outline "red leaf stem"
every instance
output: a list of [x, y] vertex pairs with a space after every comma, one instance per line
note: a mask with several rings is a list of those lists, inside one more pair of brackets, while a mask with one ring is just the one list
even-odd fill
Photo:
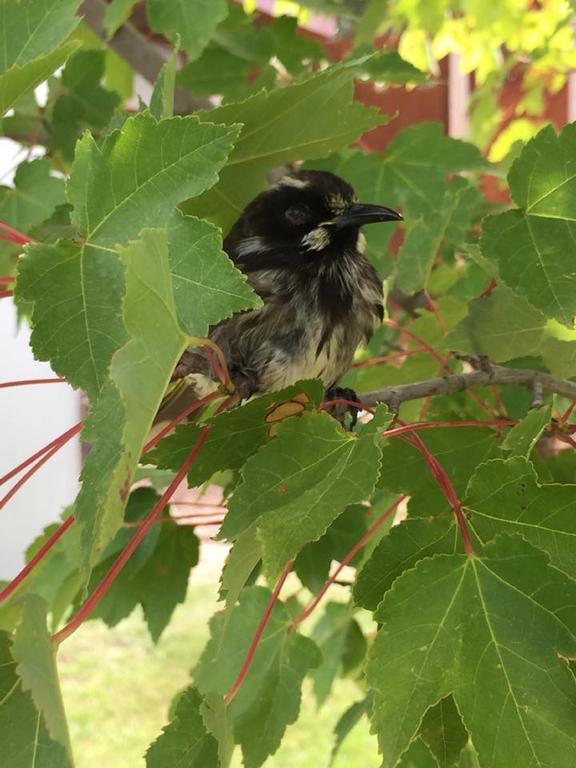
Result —
[[478, 420], [452, 421], [440, 422], [441, 421], [419, 422], [404, 425], [390, 429], [382, 433], [382, 437], [391, 437], [424, 429], [452, 427], [470, 427], [474, 426], [483, 427], [494, 427], [513, 426], [518, 423], [518, 420], [512, 419], [497, 419], [484, 421]]
[[418, 449], [424, 458], [429, 468], [454, 511], [456, 518], [463, 540], [465, 550], [468, 556], [473, 557], [475, 554], [465, 517], [458, 497], [451, 481], [444, 469], [436, 458], [430, 451], [416, 432], [414, 432], [409, 436], [401, 435], [400, 439], [404, 440]]
[[428, 350], [422, 347], [417, 349], [409, 350], [403, 350], [387, 354], [387, 355], [373, 357], [366, 360], [356, 362], [351, 366], [354, 368], [359, 368], [377, 365], [388, 362], [393, 362], [393, 361], [424, 352], [428, 352]]
[[16, 238], [5, 233], [1, 231], [0, 232], [0, 240], [20, 245], [23, 245], [22, 241], [18, 238]]
[[3, 230], [11, 236], [15, 241], [21, 244], [26, 244], [36, 242], [21, 232], [13, 228], [4, 222], [0, 220], [0, 230]]
[[214, 371], [220, 382], [226, 387], [228, 387], [229, 381], [227, 378], [227, 375], [222, 366], [216, 354], [211, 347], [205, 346], [204, 351], [207, 356]]
[[226, 706], [230, 705], [237, 694], [250, 668], [259, 643], [274, 606], [278, 599], [282, 588], [288, 576], [292, 569], [293, 561], [287, 562], [287, 564], [276, 585], [250, 644], [249, 648], [241, 668], [234, 682], [225, 697], [224, 701]]
[[565, 424], [568, 420], [572, 414], [573, 411], [576, 406], [576, 400], [573, 400], [570, 404], [566, 410], [562, 415], [559, 420], [561, 424]]
[[437, 360], [443, 369], [450, 370], [446, 360], [427, 342], [423, 339], [415, 334], [406, 327], [401, 325], [396, 321], [392, 319], [384, 320], [384, 324], [392, 327], [400, 333], [407, 336], [417, 343]]
[[[0, 482], [9, 479], [39, 456], [46, 452], [45, 457], [27, 473], [11, 491], [9, 495], [3, 500], [5, 504], [36, 470], [46, 461], [74, 434], [81, 429], [81, 422], [61, 435], [9, 473]], [[25, 568], [23, 572], [16, 577], [17, 584], [10, 583], [6, 588], [6, 598], [35, 566], [39, 563], [69, 526], [71, 521], [66, 520], [33, 560]], [[227, 407], [234, 398], [230, 397], [225, 400], [216, 411], [217, 415]], [[220, 525], [222, 521], [214, 521], [206, 524]], [[184, 418], [189, 409], [179, 418]], [[203, 403], [199, 401], [196, 405], [200, 407]]]
[[[209, 339], [204, 339], [204, 348], [206, 352], [210, 351], [215, 354], [219, 362], [215, 369], [226, 389], [231, 393], [234, 391], [234, 386], [231, 380], [225, 355], [219, 345]], [[214, 367], [214, 359], [210, 354], [209, 356]]]
[[336, 580], [341, 572], [390, 516], [394, 514], [398, 507], [408, 496], [404, 495], [396, 500], [367, 530], [364, 534], [345, 556], [340, 562], [336, 569], [330, 576], [320, 591], [309, 604], [296, 618], [291, 626], [293, 630], [308, 617], [316, 608], [329, 588]]
[[64, 383], [66, 382], [66, 379], [60, 378], [47, 378], [45, 379], [39, 379], [19, 380], [4, 382], [0, 382], [0, 388], [6, 388], [23, 386], [41, 384]]
[[83, 622], [100, 602], [123, 568], [135, 550], [144, 538], [188, 472], [198, 455], [210, 431], [210, 427], [205, 426], [200, 434], [194, 446], [178, 472], [136, 532], [94, 591], [81, 606], [77, 612], [67, 624], [52, 637], [54, 643], [58, 644], [71, 635]]
[[58, 528], [24, 567], [20, 571], [17, 575], [0, 593], [0, 604], [9, 597], [17, 588], [20, 584], [53, 547], [65, 532], [74, 522], [74, 518], [71, 514]]
[[12, 283], [16, 282], [15, 281], [15, 277], [11, 276], [0, 276], [0, 285], [4, 285]]
[[7, 474], [0, 478], [0, 485], [1, 485], [8, 481], [45, 453], [54, 447], [63, 445], [75, 434], [82, 428], [82, 422], [79, 422], [71, 428], [60, 435], [10, 471]]
[[220, 391], [216, 391], [193, 403], [172, 420], [159, 432], [144, 445], [142, 453], [146, 453], [152, 449], [161, 439], [169, 433], [183, 420], [189, 415], [204, 406], [221, 396]]
[[14, 294], [14, 292], [10, 290], [3, 290], [5, 291], [0, 291], [0, 299], [4, 298], [8, 298], [13, 296]]
[[[80, 431], [82, 425], [79, 423], [70, 429], [54, 441], [51, 448], [46, 447], [36, 454], [32, 459], [33, 460], [39, 453], [42, 457], [21, 477], [0, 501], [0, 508], [1, 510], [23, 485], [64, 445], [76, 434]], [[1, 481], [3, 482], [13, 476], [15, 473], [29, 464], [31, 460], [29, 459], [21, 465], [10, 472]]]
[[428, 291], [425, 291], [425, 295], [428, 302], [428, 309], [434, 314], [439, 328], [443, 336], [445, 336], [447, 332], [447, 327], [443, 317], [441, 313], [437, 303], [433, 300]]

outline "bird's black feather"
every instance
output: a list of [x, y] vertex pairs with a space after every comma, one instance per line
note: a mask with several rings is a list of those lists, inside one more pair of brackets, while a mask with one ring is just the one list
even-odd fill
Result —
[[[368, 341], [383, 317], [383, 296], [381, 279], [362, 252], [360, 229], [367, 222], [399, 220], [401, 216], [387, 207], [357, 204], [352, 187], [334, 174], [317, 171], [300, 171], [282, 179], [272, 188], [262, 193], [249, 204], [224, 241], [224, 249], [236, 266], [246, 274], [249, 283], [263, 301], [262, 308], [234, 315], [211, 329], [210, 337], [223, 351], [234, 383], [242, 397], [282, 388], [305, 378], [321, 378], [327, 388], [333, 387], [350, 366], [357, 346]], [[190, 350], [183, 357], [175, 376], [187, 375], [191, 396], [203, 395], [201, 379], [216, 380], [209, 364], [198, 350]]]

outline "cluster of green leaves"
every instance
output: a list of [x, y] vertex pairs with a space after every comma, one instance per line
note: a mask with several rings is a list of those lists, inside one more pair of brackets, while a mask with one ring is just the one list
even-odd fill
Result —
[[[392, 248], [390, 227], [368, 232], [368, 252], [401, 305], [395, 315], [412, 336], [385, 325], [357, 361], [395, 351], [411, 353], [393, 364], [355, 367], [347, 379], [359, 392], [435, 377], [450, 350], [576, 378], [574, 228], [574, 125], [557, 135], [549, 127], [527, 144], [508, 174], [514, 209], [482, 218], [489, 210], [479, 190], [480, 174], [498, 172], [472, 144], [447, 138], [438, 124], [417, 125], [398, 134], [384, 153], [367, 155], [348, 146], [387, 118], [353, 100], [355, 77], [392, 82], [419, 81], [416, 70], [392, 52], [327, 67], [320, 46], [298, 36], [295, 21], [284, 18], [262, 27], [239, 7], [222, 2], [149, 0], [149, 25], [184, 50], [188, 63], [177, 72], [175, 53], [161, 71], [150, 104], [131, 115], [123, 109], [133, 73], [76, 20], [73, 0], [0, 0], [0, 18], [10, 33], [0, 43], [0, 104], [11, 111], [3, 120], [4, 132], [46, 146], [46, 157], [19, 164], [13, 187], [0, 188], [0, 218], [38, 241], [24, 250], [3, 242], [2, 273], [17, 266], [16, 296], [31, 317], [33, 352], [89, 396], [91, 412], [81, 435], [91, 446], [72, 511], [76, 521], [0, 609], [0, 729], [7, 768], [74, 766], [51, 639], [99, 584], [201, 437], [206, 440], [188, 474], [188, 485], [221, 484], [228, 510], [218, 537], [232, 544], [220, 580], [220, 605], [210, 624], [210, 639], [187, 687], [173, 704], [168, 724], [145, 753], [149, 768], [178, 765], [227, 768], [236, 744], [247, 768], [259, 768], [279, 747], [287, 727], [298, 719], [303, 680], [308, 676], [320, 707], [340, 674], [358, 681], [358, 700], [344, 710], [336, 729], [334, 755], [359, 718], [370, 717], [379, 739], [383, 765], [398, 768], [507, 768], [514, 763], [571, 768], [576, 760], [576, 686], [570, 664], [576, 652], [575, 454], [566, 452], [545, 462], [537, 446], [563, 402], [530, 412], [530, 394], [511, 387], [499, 400], [491, 390], [436, 399], [425, 414], [429, 421], [481, 420], [501, 407], [520, 422], [506, 434], [487, 426], [428, 428], [421, 438], [445, 470], [464, 506], [476, 556], [468, 557], [444, 492], [415, 445], [382, 436], [391, 419], [383, 408], [351, 434], [318, 407], [324, 396], [319, 382], [302, 382], [217, 415], [208, 409], [199, 423], [185, 423], [141, 457], [153, 419], [182, 350], [220, 320], [261, 303], [222, 251], [222, 235], [276, 166], [297, 161], [332, 170], [351, 182], [362, 200], [401, 207], [405, 218], [400, 249]], [[114, 626], [140, 605], [154, 642], [160, 639], [199, 559], [199, 541], [190, 527], [176, 526], [165, 509], [90, 616]], [[365, 541], [339, 585], [307, 624], [300, 621], [304, 595], [322, 592], [334, 561], [343, 561], [363, 536]], [[222, 98], [222, 106], [192, 115], [172, 117], [174, 82], [197, 95]], [[133, 9], [131, 0], [112, 0], [105, 21], [111, 36]], [[401, 309], [425, 294], [434, 296], [437, 312]], [[291, 567], [284, 600], [273, 600], [270, 587]], [[406, 519], [391, 528], [390, 510], [402, 495]], [[39, 108], [32, 89], [49, 77], [47, 104]], [[268, 618], [247, 672], [243, 662], [266, 614]], [[52, 525], [29, 547], [28, 561], [56, 531]], [[422, 401], [403, 405], [403, 419], [419, 418]], [[230, 704], [224, 702], [241, 673], [243, 681]], [[134, 480], [146, 478], [151, 486], [130, 491]], [[310, 8], [341, 5], [311, 0]]]
[[[504, 0], [498, 4], [497, 12], [487, 4], [473, 0], [436, 0], [426, 3], [415, 3], [410, 0], [393, 0], [385, 4], [378, 0], [367, 0], [356, 28], [357, 47], [369, 45], [377, 34], [399, 34], [399, 51], [404, 58], [423, 71], [437, 71], [437, 62], [450, 54], [457, 54], [462, 72], [474, 74], [475, 88], [470, 107], [472, 139], [483, 149], [490, 147], [490, 158], [499, 161], [536, 133], [543, 124], [541, 118], [549, 94], [557, 94], [565, 87], [569, 73], [576, 64], [573, 42], [572, 22], [574, 3], [567, 0], [545, 0], [535, 5], [529, 0]], [[502, 88], [515, 82], [513, 118], [502, 131], [501, 126], [505, 110], [510, 117], [509, 97], [504, 108], [500, 98]]]

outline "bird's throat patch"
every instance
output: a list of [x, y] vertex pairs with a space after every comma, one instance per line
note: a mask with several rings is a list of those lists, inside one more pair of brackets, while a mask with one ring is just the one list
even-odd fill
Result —
[[327, 247], [331, 241], [330, 235], [326, 227], [320, 226], [312, 230], [302, 238], [302, 245], [308, 249], [306, 250], [320, 251]]

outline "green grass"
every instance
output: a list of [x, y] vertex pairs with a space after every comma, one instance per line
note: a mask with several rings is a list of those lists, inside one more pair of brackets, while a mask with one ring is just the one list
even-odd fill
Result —
[[[173, 696], [189, 683], [191, 670], [199, 657], [208, 636], [208, 620], [216, 608], [216, 593], [220, 561], [213, 555], [193, 572], [187, 601], [176, 609], [172, 622], [156, 647], [152, 644], [140, 612], [135, 613], [112, 630], [99, 621], [89, 621], [62, 645], [58, 661], [77, 768], [145, 768], [144, 754], [149, 743], [154, 740], [167, 720], [167, 713]], [[299, 721], [290, 727], [278, 752], [265, 763], [265, 768], [327, 768], [333, 741], [332, 731], [339, 715], [362, 694], [352, 680], [342, 680], [337, 682], [330, 700], [318, 711], [309, 683], [305, 684]], [[380, 765], [374, 737], [369, 735], [367, 722], [362, 722], [347, 738], [335, 763], [335, 768], [376, 768]], [[242, 764], [238, 753], [233, 762], [234, 768]], [[215, 547], [210, 545], [205, 549], [214, 553]]]

